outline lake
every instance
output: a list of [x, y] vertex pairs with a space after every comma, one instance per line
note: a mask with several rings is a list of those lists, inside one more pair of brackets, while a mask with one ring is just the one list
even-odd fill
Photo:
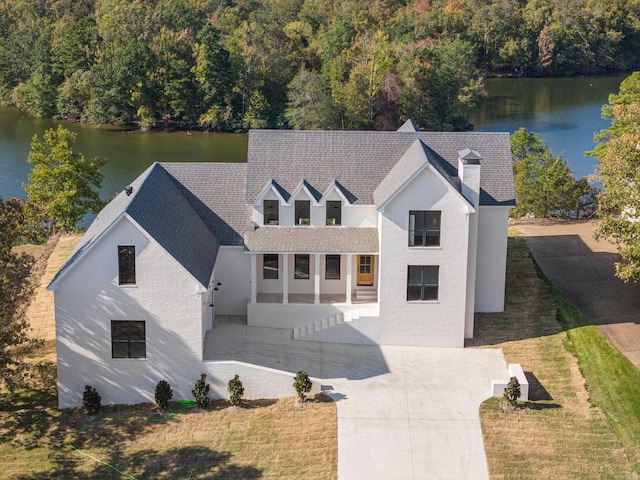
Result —
[[[619, 84], [627, 75], [597, 76], [566, 78], [498, 78], [485, 80], [487, 95], [478, 106], [469, 112], [468, 117], [478, 131], [515, 131], [522, 126], [540, 135], [549, 145], [556, 155], [562, 154], [578, 177], [592, 173], [597, 163], [595, 158], [585, 156], [584, 152], [594, 148], [593, 133], [607, 127], [610, 123], [600, 118], [601, 106], [607, 102], [609, 93], [618, 91]], [[78, 140], [74, 148], [89, 159], [99, 155], [108, 161], [102, 170], [104, 177], [101, 195], [105, 199], [110, 199], [154, 161], [201, 161], [241, 162], [246, 160], [247, 135], [194, 132], [189, 136], [184, 132], [140, 132], [124, 133], [116, 129], [103, 129], [83, 124], [63, 123], [65, 127], [78, 133]], [[0, 106], [0, 197], [25, 196], [21, 183], [26, 182], [31, 166], [26, 163], [32, 136], [37, 133], [41, 138], [45, 130], [63, 122], [33, 118], [13, 108]]]
[[477, 131], [508, 131], [512, 133], [522, 127], [538, 134], [549, 146], [555, 155], [562, 155], [578, 178], [591, 174], [598, 163], [597, 158], [585, 156], [584, 152], [592, 150], [596, 145], [593, 139], [593, 133], [609, 127], [610, 121], [601, 119], [601, 107], [608, 102], [609, 93], [617, 93], [621, 82], [629, 74], [618, 74], [607, 76], [591, 76], [564, 78], [500, 78], [486, 79], [484, 83], [487, 96], [476, 108], [469, 112], [469, 119]]

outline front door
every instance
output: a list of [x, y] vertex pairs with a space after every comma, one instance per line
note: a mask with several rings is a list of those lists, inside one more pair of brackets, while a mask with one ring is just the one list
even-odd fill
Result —
[[358, 263], [357, 286], [372, 286], [374, 277], [374, 265], [373, 256], [369, 255], [358, 255]]

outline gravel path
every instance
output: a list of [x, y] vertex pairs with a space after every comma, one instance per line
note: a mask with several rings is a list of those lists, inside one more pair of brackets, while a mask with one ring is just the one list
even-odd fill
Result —
[[524, 233], [533, 256], [546, 275], [568, 299], [576, 307], [640, 370], [640, 284], [623, 282], [615, 276], [614, 265], [619, 259], [615, 246], [606, 241], [596, 242], [593, 237], [593, 224], [589, 221], [577, 221], [555, 222], [538, 220], [534, 221], [517, 221], [514, 226]]

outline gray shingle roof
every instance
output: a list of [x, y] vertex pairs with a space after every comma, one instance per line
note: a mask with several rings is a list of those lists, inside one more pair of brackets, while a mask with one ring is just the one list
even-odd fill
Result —
[[273, 227], [263, 226], [245, 235], [245, 243], [249, 251], [271, 253], [286, 252], [323, 253], [375, 253], [379, 252], [377, 228], [321, 227], [308, 226], [304, 227]]
[[480, 205], [514, 205], [514, 195], [509, 133], [471, 132], [369, 132], [315, 131], [254, 130], [250, 132], [249, 141], [247, 175], [247, 203], [254, 203], [264, 188], [272, 179], [289, 192], [293, 192], [303, 179], [323, 193], [335, 179], [357, 198], [359, 204], [374, 205], [373, 192], [416, 139], [422, 140], [441, 162], [443, 168], [451, 178], [457, 176], [458, 151], [468, 147], [482, 154], [481, 188]]
[[448, 164], [444, 165], [440, 158], [420, 140], [415, 140], [414, 142], [395, 165], [374, 191], [373, 195], [376, 208], [381, 206], [408, 181], [415, 174], [427, 164], [433, 165], [437, 172], [460, 193], [460, 182], [458, 177], [451, 177], [447, 171]]
[[161, 164], [154, 163], [131, 184], [133, 191], [128, 197], [123, 191], [100, 212], [83, 237], [69, 259], [56, 275], [54, 281], [75, 262], [79, 255], [96, 241], [99, 237], [121, 214], [126, 213], [136, 222], [205, 287], [207, 286], [215, 263], [219, 246], [219, 242], [185, 197], [178, 184]]
[[217, 238], [221, 245], [242, 246], [244, 233], [253, 228], [251, 207], [246, 204], [245, 187], [246, 183], [247, 167], [246, 163], [200, 163], [176, 162], [161, 164], [173, 177], [185, 198], [202, 219], [213, 235]]

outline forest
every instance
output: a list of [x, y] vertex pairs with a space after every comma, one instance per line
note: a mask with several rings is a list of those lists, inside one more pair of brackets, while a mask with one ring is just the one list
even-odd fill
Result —
[[483, 75], [564, 76], [629, 70], [640, 66], [640, 0], [143, 0], [0, 0], [0, 100], [37, 116], [139, 128], [199, 128], [212, 131], [245, 131], [250, 128], [345, 129], [395, 129], [409, 117], [426, 130], [462, 130], [470, 128], [463, 112], [481, 96]]

